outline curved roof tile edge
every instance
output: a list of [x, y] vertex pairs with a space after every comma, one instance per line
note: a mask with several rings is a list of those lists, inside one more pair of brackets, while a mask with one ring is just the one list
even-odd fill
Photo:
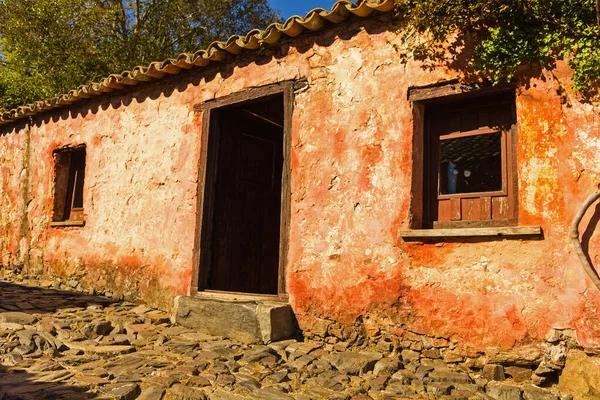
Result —
[[23, 118], [65, 106], [96, 96], [124, 89], [139, 83], [162, 79], [166, 76], [174, 75], [186, 69], [199, 68], [205, 67], [212, 63], [221, 61], [231, 55], [236, 56], [244, 51], [255, 51], [264, 46], [274, 45], [278, 43], [284, 35], [292, 38], [301, 34], [306, 30], [314, 32], [324, 30], [326, 23], [339, 24], [352, 15], [361, 18], [367, 17], [375, 11], [386, 13], [394, 10], [394, 0], [359, 0], [355, 3], [348, 0], [338, 0], [332, 7], [331, 12], [319, 7], [308, 12], [305, 17], [295, 16], [290, 17], [283, 23], [273, 23], [263, 30], [253, 29], [245, 35], [235, 35], [224, 41], [217, 41], [212, 43], [205, 49], [191, 53], [183, 53], [174, 58], [163, 61], [152, 62], [149, 66], [137, 66], [130, 70], [117, 74], [112, 74], [98, 82], [82, 85], [77, 88], [53, 98], [39, 101], [4, 112], [0, 114], [0, 125], [11, 123]]

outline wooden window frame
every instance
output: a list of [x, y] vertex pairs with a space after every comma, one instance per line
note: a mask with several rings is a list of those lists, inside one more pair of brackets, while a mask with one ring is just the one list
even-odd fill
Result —
[[[514, 122], [509, 129], [500, 129], [487, 127], [459, 133], [455, 132], [435, 138], [430, 136], [426, 113], [429, 108], [484, 96], [495, 95], [499, 97], [515, 90], [515, 86], [510, 84], [494, 87], [474, 85], [468, 86], [454, 82], [430, 87], [409, 89], [408, 98], [413, 107], [413, 172], [412, 182], [413, 194], [412, 198], [410, 228], [414, 230], [419, 229], [454, 229], [477, 228], [509, 227], [518, 225], [518, 187], [516, 154], [517, 136], [516, 115], [513, 115]], [[434, 177], [427, 175], [432, 167], [426, 163], [432, 163], [431, 154], [427, 154], [429, 146], [435, 145], [439, 155], [440, 138], [464, 137], [472, 135], [484, 134], [494, 132], [502, 132], [502, 191], [440, 195], [439, 159], [435, 159], [435, 170]], [[428, 213], [429, 206], [424, 203], [431, 201], [432, 193], [427, 194], [426, 185], [430, 184], [431, 179], [437, 179], [436, 189], [437, 201], [442, 200], [461, 201], [465, 199], [500, 196], [511, 196], [511, 208], [508, 213], [508, 217], [503, 219], [436, 221]], [[514, 114], [514, 104], [511, 108]]]
[[[67, 216], [67, 220], [83, 220], [84, 218], [83, 211], [84, 213], [83, 200], [83, 187], [85, 179], [85, 147], [81, 147], [71, 152], [71, 160], [69, 168], [69, 179], [67, 192], [67, 196], [65, 204], [65, 216]], [[81, 200], [77, 199], [77, 189], [80, 184], [81, 186]], [[78, 160], [79, 164], [74, 164], [74, 156], [80, 156], [82, 160]], [[79, 207], [75, 206], [76, 202], [82, 205]]]
[[[54, 151], [53, 156], [55, 163], [54, 174], [54, 211], [52, 220], [50, 226], [56, 227], [75, 226], [81, 226], [85, 225], [84, 205], [83, 201], [85, 184], [86, 154], [86, 145], [80, 145], [75, 147], [70, 147], [59, 149]], [[79, 200], [77, 193], [79, 187], [81, 197]], [[76, 207], [76, 203], [82, 205]], [[76, 164], [74, 160], [79, 160]]]
[[[288, 261], [291, 213], [291, 152], [292, 120], [294, 100], [294, 89], [302, 86], [304, 82], [292, 81], [287, 81], [261, 87], [249, 89], [220, 98], [195, 105], [194, 112], [202, 114], [202, 145], [199, 163], [197, 198], [197, 213], [194, 243], [192, 280], [189, 295], [198, 295], [242, 298], [247, 299], [262, 299], [287, 301], [286, 270]], [[208, 289], [208, 276], [211, 260], [210, 250], [213, 228], [212, 213], [214, 212], [215, 194], [214, 186], [216, 181], [217, 171], [215, 152], [218, 146], [209, 147], [209, 139], [216, 135], [216, 140], [220, 140], [215, 115], [218, 109], [263, 99], [275, 95], [283, 95], [284, 106], [283, 149], [284, 158], [282, 175], [278, 283], [278, 295], [272, 295], [245, 293], [238, 293], [218, 291]]]

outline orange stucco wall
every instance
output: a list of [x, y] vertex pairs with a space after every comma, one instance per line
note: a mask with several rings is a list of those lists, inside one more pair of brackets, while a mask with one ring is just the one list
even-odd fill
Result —
[[[412, 191], [413, 155], [413, 115], [407, 89], [456, 78], [460, 73], [441, 69], [429, 72], [415, 62], [403, 63], [397, 50], [404, 45], [395, 25], [386, 19], [374, 19], [364, 24], [334, 29], [319, 36], [297, 39], [269, 53], [202, 71], [195, 71], [35, 118], [29, 123], [1, 127], [0, 146], [0, 250], [4, 267], [23, 264], [34, 274], [78, 276], [90, 286], [108, 286], [121, 293], [135, 291], [148, 301], [167, 307], [173, 295], [186, 294], [191, 285], [201, 134], [202, 114], [193, 112], [193, 105], [249, 88], [286, 80], [307, 79], [309, 86], [296, 93], [293, 113], [291, 226], [287, 276], [289, 298], [303, 328], [310, 329], [317, 317], [352, 324], [360, 315], [394, 325], [403, 324], [421, 333], [451, 337], [468, 346], [505, 348], [542, 340], [551, 328], [574, 328], [582, 345], [600, 346], [600, 326], [597, 316], [600, 293], [585, 276], [568, 237], [569, 224], [579, 206], [600, 181], [600, 125], [598, 108], [578, 101], [573, 93], [559, 91], [558, 79], [568, 87], [569, 70], [563, 65], [517, 91], [518, 139], [519, 225], [542, 225], [544, 240], [469, 240], [430, 244], [404, 243], [397, 231], [410, 228]], [[86, 227], [50, 229], [53, 195], [53, 150], [61, 146], [87, 144], [85, 195]], [[590, 230], [590, 258], [600, 266], [600, 230]]]

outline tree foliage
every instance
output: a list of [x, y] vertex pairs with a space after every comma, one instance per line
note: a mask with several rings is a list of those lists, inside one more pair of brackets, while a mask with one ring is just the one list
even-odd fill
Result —
[[[410, 49], [415, 58], [435, 63], [455, 63], [462, 57], [476, 73], [483, 73], [495, 82], [513, 79], [520, 66], [534, 66], [552, 69], [558, 60], [567, 60], [573, 70], [573, 84], [575, 89], [588, 96], [597, 94], [600, 81], [600, 9], [599, 0], [396, 0], [399, 13], [407, 21], [409, 33], [417, 33], [421, 39]], [[452, 42], [448, 48], [449, 37]]]
[[151, 61], [163, 60], [183, 52], [192, 52], [205, 47], [213, 41], [227, 39], [230, 35], [244, 33], [255, 27], [263, 27], [279, 18], [278, 14], [269, 7], [267, 0], [0, 0], [0, 109], [8, 109], [37, 100], [54, 96], [113, 73], [118, 73], [138, 65], [148, 65]]

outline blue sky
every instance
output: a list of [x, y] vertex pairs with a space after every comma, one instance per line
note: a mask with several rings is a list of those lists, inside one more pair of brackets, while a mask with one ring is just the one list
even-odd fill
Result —
[[330, 10], [332, 5], [335, 3], [335, 0], [269, 0], [271, 7], [280, 11], [282, 17], [286, 19], [293, 15], [305, 16], [308, 11], [318, 7]]

